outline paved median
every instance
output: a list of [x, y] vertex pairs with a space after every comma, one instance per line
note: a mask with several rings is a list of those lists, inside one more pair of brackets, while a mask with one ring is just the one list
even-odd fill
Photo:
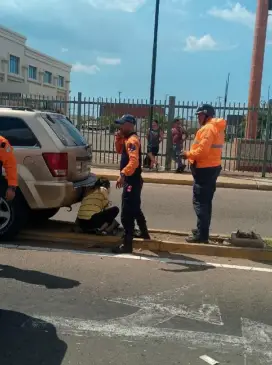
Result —
[[[217, 182], [217, 187], [219, 188], [240, 189], [251, 190], [272, 191], [272, 179], [265, 179], [249, 177], [234, 177], [220, 176]], [[143, 178], [146, 183], [162, 184], [175, 185], [192, 186], [193, 182], [192, 176], [189, 173], [179, 174], [164, 172], [143, 172]], [[119, 175], [119, 171], [115, 169], [111, 169], [93, 168], [92, 171], [95, 175], [107, 177], [109, 180], [114, 181], [118, 179]]]
[[[235, 258], [245, 259], [257, 261], [272, 261], [272, 249], [239, 248], [222, 244], [227, 236], [217, 235], [212, 235], [211, 240], [212, 244], [207, 245], [203, 244], [189, 244], [185, 243], [186, 232], [151, 230], [152, 240], [146, 240], [134, 239], [134, 249], [138, 250], [162, 253], [190, 254], [211, 256]], [[50, 248], [57, 248], [81, 250], [88, 250], [109, 248], [120, 242], [120, 236], [101, 236], [84, 234], [75, 232], [75, 225], [72, 223], [57, 221], [50, 221], [46, 227], [38, 227], [26, 230], [21, 233], [19, 238], [34, 245], [41, 245]]]

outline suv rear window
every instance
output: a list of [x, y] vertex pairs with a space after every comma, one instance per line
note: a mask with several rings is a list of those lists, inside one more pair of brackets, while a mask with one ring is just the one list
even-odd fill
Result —
[[41, 147], [37, 139], [31, 130], [27, 125], [21, 118], [4, 116], [0, 116], [0, 135], [6, 138], [12, 146], [17, 147]]
[[76, 128], [72, 123], [66, 116], [59, 114], [52, 114], [47, 113], [42, 115], [43, 118], [51, 128], [64, 145], [68, 147], [75, 146], [83, 146], [87, 145], [87, 143], [85, 139]]

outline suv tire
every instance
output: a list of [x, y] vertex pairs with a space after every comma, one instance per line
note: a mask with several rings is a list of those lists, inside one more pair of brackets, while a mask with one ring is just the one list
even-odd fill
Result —
[[0, 198], [0, 241], [9, 241], [13, 239], [20, 231], [26, 225], [28, 217], [29, 209], [20, 191], [18, 190], [14, 199], [11, 203], [7, 202], [4, 198]]
[[51, 209], [33, 210], [31, 211], [30, 224], [35, 223], [41, 223], [45, 222], [57, 214], [60, 208], [49, 208]]

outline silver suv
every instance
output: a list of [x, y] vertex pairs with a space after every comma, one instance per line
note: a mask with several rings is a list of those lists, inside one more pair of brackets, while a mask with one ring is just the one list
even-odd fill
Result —
[[7, 240], [15, 236], [28, 220], [39, 223], [50, 218], [56, 214], [61, 207], [68, 207], [80, 201], [84, 187], [91, 186], [95, 183], [96, 177], [91, 172], [92, 150], [84, 138], [67, 117], [61, 114], [16, 107], [0, 107], [0, 135], [4, 136], [14, 148], [17, 160], [19, 187], [14, 202], [10, 205], [2, 198], [0, 202], [0, 238]]

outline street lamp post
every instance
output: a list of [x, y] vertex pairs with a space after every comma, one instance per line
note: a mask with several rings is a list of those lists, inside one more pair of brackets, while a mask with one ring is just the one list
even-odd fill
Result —
[[159, 16], [160, 4], [160, 0], [156, 0], [155, 16], [154, 31], [153, 49], [152, 60], [151, 84], [150, 87], [150, 114], [149, 118], [150, 130], [152, 127], [152, 123], [154, 111], [154, 99], [155, 89], [156, 73], [157, 53], [157, 48], [158, 32]]
[[224, 112], [223, 117], [225, 120], [226, 114], [226, 110], [228, 99], [229, 86], [230, 80], [230, 74], [229, 72], [227, 77], [225, 89], [224, 104]]

